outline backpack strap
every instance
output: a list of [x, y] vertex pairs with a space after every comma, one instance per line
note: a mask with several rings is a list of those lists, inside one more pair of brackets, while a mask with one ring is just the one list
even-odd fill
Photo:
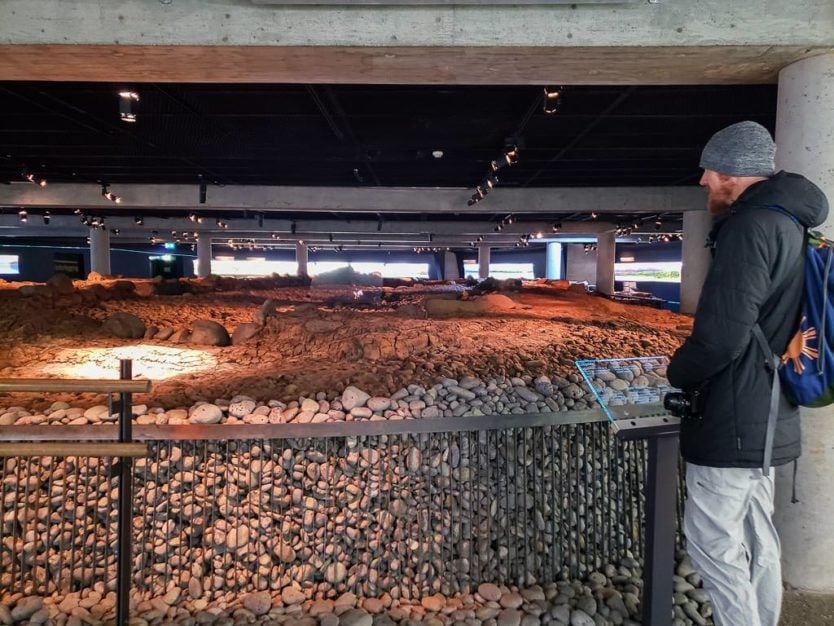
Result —
[[762, 470], [766, 475], [771, 467], [773, 443], [775, 435], [775, 429], [778, 416], [781, 385], [778, 370], [780, 363], [780, 359], [772, 350], [759, 324], [757, 322], [752, 329], [753, 334], [766, 358], [765, 367], [772, 375], [771, 393], [766, 431]]
[[[773, 352], [758, 321], [751, 330], [766, 359], [765, 367], [772, 375], [771, 393], [766, 430], [762, 470], [764, 474], [768, 474], [771, 466], [776, 424], [778, 417], [779, 403], [781, 391], [781, 383], [779, 373], [781, 358]], [[771, 205], [764, 208], [784, 214], [792, 220], [802, 232], [803, 238], [801, 261], [804, 261], [805, 248], [807, 247], [809, 234], [808, 229], [804, 227], [794, 215], [781, 206]], [[794, 484], [792, 501], [796, 503], [796, 480], [797, 464], [794, 460]], [[831, 263], [831, 256], [829, 255], [826, 271], [826, 279], [824, 288], [827, 296], [827, 278]]]

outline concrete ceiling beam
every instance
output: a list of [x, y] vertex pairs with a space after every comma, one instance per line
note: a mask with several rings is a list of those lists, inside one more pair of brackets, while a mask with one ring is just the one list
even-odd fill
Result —
[[263, 213], [311, 213], [315, 212], [393, 214], [418, 213], [428, 215], [497, 215], [517, 214], [628, 213], [679, 212], [704, 209], [704, 191], [697, 186], [675, 187], [525, 188], [497, 188], [475, 206], [467, 205], [473, 189], [423, 188], [250, 186], [208, 186], [205, 204], [198, 204], [198, 185], [169, 185], [135, 184], [111, 185], [108, 189], [122, 199], [116, 204], [102, 197], [100, 187], [92, 183], [58, 183], [42, 188], [30, 183], [13, 183], [0, 187], [0, 207], [52, 210], [72, 208], [102, 212], [109, 215], [130, 214], [145, 211], [193, 212], [211, 214], [236, 211], [249, 211]]

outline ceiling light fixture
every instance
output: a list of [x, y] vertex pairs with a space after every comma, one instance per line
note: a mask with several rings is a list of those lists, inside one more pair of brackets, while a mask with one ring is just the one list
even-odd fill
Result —
[[117, 204], [121, 202], [121, 198], [115, 194], [109, 191], [107, 184], [101, 183], [101, 194], [104, 198], [113, 202]]
[[42, 217], [44, 225], [49, 225], [51, 220], [51, 215], [49, 211], [45, 211]]
[[439, 150], [433, 150], [431, 154], [435, 159], [439, 159], [443, 157], [444, 156], [444, 152], [443, 151], [438, 149]]
[[558, 111], [563, 90], [561, 87], [544, 87], [543, 108], [543, 112], [546, 114], [553, 114]]
[[47, 186], [47, 182], [46, 179], [40, 179], [30, 172], [24, 170], [21, 174], [24, 179], [37, 185], [41, 187]]
[[134, 123], [138, 120], [136, 114], [133, 110], [133, 103], [139, 101], [139, 96], [136, 92], [128, 91], [122, 91], [118, 93], [120, 98], [119, 103], [120, 118], [123, 122]]
[[20, 222], [25, 223], [28, 221], [28, 214], [26, 210], [25, 209], [21, 209], [18, 213], [19, 218]]

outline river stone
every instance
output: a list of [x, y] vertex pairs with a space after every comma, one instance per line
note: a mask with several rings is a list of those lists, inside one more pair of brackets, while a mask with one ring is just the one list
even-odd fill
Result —
[[570, 622], [570, 626], [595, 626], [595, 620], [586, 613], [580, 609], [576, 609], [571, 613]]
[[105, 319], [102, 326], [102, 330], [107, 333], [116, 337], [126, 339], [139, 339], [144, 337], [146, 328], [144, 323], [138, 316], [125, 312], [115, 312]]
[[190, 418], [190, 422], [197, 424], [213, 424], [221, 422], [223, 418], [223, 411], [217, 406], [213, 404], [203, 404], [196, 407], [192, 412]]
[[304, 593], [292, 587], [285, 587], [281, 592], [281, 596], [284, 604], [292, 606], [291, 605], [301, 604], [306, 598]]
[[227, 331], [224, 326], [212, 320], [197, 320], [192, 323], [190, 341], [193, 343], [201, 345], [218, 346], [227, 346], [232, 342]]
[[334, 605], [336, 609], [347, 607], [352, 608], [356, 606], [357, 601], [357, 597], [354, 593], [350, 592], [345, 592], [335, 600]]
[[708, 602], [710, 599], [709, 593], [703, 589], [693, 589], [686, 592], [686, 595], [692, 600], [701, 604]]
[[11, 611], [8, 606], [4, 604], [0, 604], [0, 623], [6, 626], [11, 626], [14, 622], [13, 617], [12, 619]]
[[28, 618], [43, 607], [43, 599], [36, 596], [29, 597], [22, 597], [11, 611], [12, 620], [19, 621], [24, 620]]
[[597, 603], [596, 599], [590, 596], [583, 596], [578, 599], [577, 604], [577, 608], [581, 610], [587, 614], [592, 617], [596, 614], [597, 610]]
[[283, 542], [280, 547], [276, 552], [281, 562], [286, 563], [293, 563], [296, 559], [296, 551], [289, 545]]
[[340, 615], [339, 622], [339, 626], [373, 626], [373, 620], [372, 616], [362, 609], [353, 608]]
[[373, 614], [378, 614], [384, 610], [384, 605], [382, 601], [378, 598], [370, 597], [372, 598], [365, 598], [363, 601], [363, 607], [368, 613]]
[[391, 406], [391, 402], [389, 398], [383, 397], [372, 397], [367, 402], [367, 406], [371, 411], [378, 412], [382, 412], [386, 410]]
[[202, 597], [203, 591], [201, 583], [199, 578], [195, 577], [190, 577], [188, 585], [188, 592], [192, 599], [198, 599]]
[[362, 406], [370, 399], [370, 395], [363, 391], [353, 386], [348, 386], [343, 392], [341, 400], [343, 410], [348, 411], [356, 407]]
[[420, 604], [428, 611], [437, 612], [441, 611], [445, 605], [447, 599], [441, 594], [435, 594], [435, 595], [423, 597]]
[[247, 544], [249, 540], [249, 527], [245, 525], [232, 528], [226, 536], [226, 544], [229, 549], [232, 550], [239, 548]]
[[438, 406], [429, 406], [421, 411], [421, 417], [425, 419], [433, 419], [442, 417], [442, 414]]
[[318, 617], [332, 614], [334, 609], [334, 601], [327, 599], [318, 599], [313, 602], [309, 609], [309, 614], [313, 617]]
[[266, 614], [272, 607], [272, 598], [269, 592], [265, 591], [255, 593], [251, 593], [244, 596], [242, 600], [243, 606], [257, 616]]
[[526, 387], [515, 387], [514, 391], [520, 398], [526, 402], [535, 402], [541, 398], [537, 393], [533, 391]]
[[233, 332], [231, 339], [232, 345], [238, 345], [246, 342], [258, 334], [261, 330], [262, 326], [256, 323], [250, 322], [245, 322], [238, 325]]
[[329, 564], [325, 570], [325, 580], [331, 584], [334, 585], [341, 583], [345, 578], [347, 574], [346, 566], [341, 562]]
[[508, 592], [510, 593], [503, 594], [500, 599], [499, 602], [502, 607], [512, 609], [516, 609], [520, 607], [523, 603], [523, 598], [516, 592]]
[[500, 612], [497, 617], [497, 626], [520, 626], [523, 613], [519, 609], [506, 608]]
[[243, 399], [230, 403], [228, 410], [230, 416], [241, 418], [253, 412], [256, 406], [255, 400]]
[[501, 592], [497, 585], [490, 583], [483, 583], [478, 586], [478, 594], [487, 601], [499, 601], [501, 597]]
[[608, 383], [610, 387], [616, 391], [621, 392], [625, 391], [629, 388], [629, 384], [627, 381], [618, 378]]

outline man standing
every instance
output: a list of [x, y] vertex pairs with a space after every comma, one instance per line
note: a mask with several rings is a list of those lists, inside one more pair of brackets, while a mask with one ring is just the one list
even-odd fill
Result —
[[[766, 128], [748, 120], [730, 126], [716, 133], [703, 148], [700, 164], [704, 171], [700, 184], [708, 189], [708, 208], [715, 221], [708, 242], [714, 255], [695, 313], [693, 333], [675, 353], [668, 368], [669, 383], [686, 391], [701, 390], [700, 417], [681, 421], [681, 452], [687, 463], [687, 497], [684, 525], [688, 551], [710, 595], [717, 626], [778, 626], [782, 592], [779, 538], [772, 522], [774, 472], [762, 470], [773, 373], [765, 364], [770, 362], [752, 333], [758, 323], [774, 354], [782, 355], [796, 326], [803, 289], [804, 230], [825, 222], [829, 207], [822, 190], [800, 175], [774, 171], [775, 144]], [[771, 466], [786, 464], [800, 457], [799, 409], [781, 397], [772, 454]]]

